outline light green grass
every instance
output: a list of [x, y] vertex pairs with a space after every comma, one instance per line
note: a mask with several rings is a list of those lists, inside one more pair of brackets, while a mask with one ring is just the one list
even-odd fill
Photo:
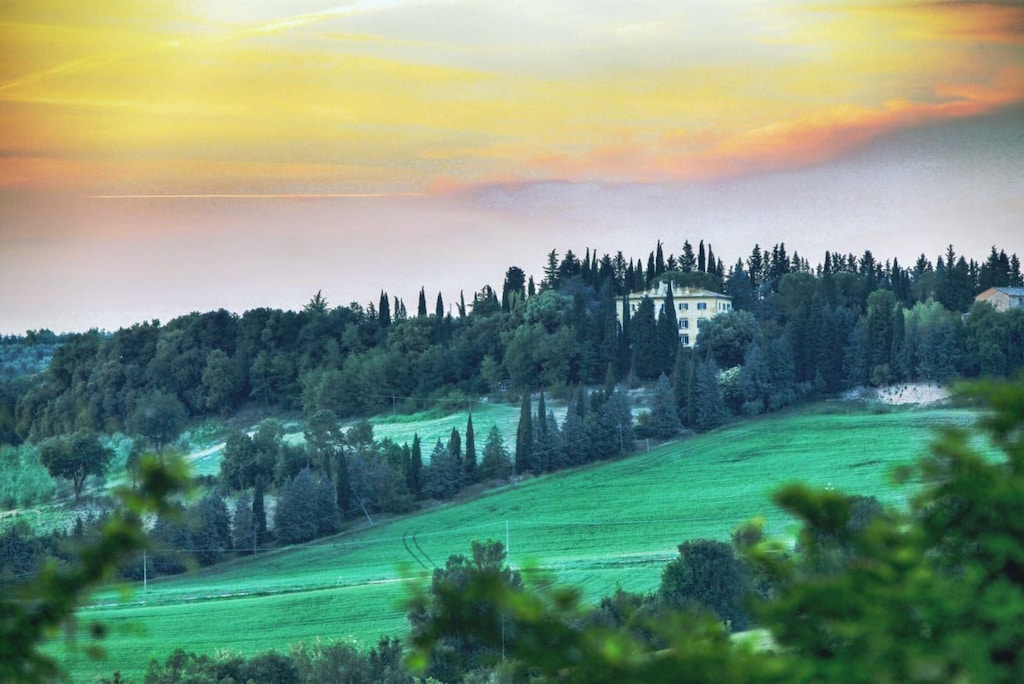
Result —
[[508, 539], [513, 565], [534, 566], [553, 574], [559, 583], [577, 585], [591, 601], [620, 587], [638, 592], [656, 588], [662, 569], [683, 540], [705, 537], [725, 540], [737, 525], [756, 516], [764, 518], [770, 536], [792, 535], [794, 524], [770, 503], [770, 494], [783, 482], [798, 480], [851, 493], [874, 494], [886, 504], [904, 503], [909, 491], [889, 484], [891, 469], [922, 454], [936, 427], [970, 424], [971, 413], [955, 410], [895, 410], [885, 413], [841, 413], [818, 407], [746, 422], [702, 436], [671, 443], [627, 459], [508, 485], [469, 502], [449, 504], [298, 548], [270, 553], [258, 559], [228, 563], [187, 577], [162, 579], [126, 599], [112, 591], [96, 596], [96, 605], [80, 613], [84, 620], [99, 619], [112, 625], [107, 664], [75, 660], [75, 681], [118, 669], [137, 680], [150, 657], [164, 657], [175, 646], [208, 654], [224, 648], [249, 654], [306, 640], [346, 638], [367, 646], [381, 635], [405, 633], [406, 623], [401, 605], [409, 586], [402, 578], [425, 572], [419, 563], [442, 565], [449, 554], [467, 552], [473, 539]]

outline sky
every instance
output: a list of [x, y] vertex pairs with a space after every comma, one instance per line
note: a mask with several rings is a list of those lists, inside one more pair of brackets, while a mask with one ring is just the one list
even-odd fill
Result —
[[413, 308], [420, 288], [452, 305], [488, 284], [499, 289], [506, 269], [515, 264], [540, 280], [548, 252], [596, 250], [644, 260], [659, 240], [668, 254], [703, 239], [728, 266], [759, 245], [782, 243], [816, 264], [827, 250], [912, 261], [922, 252], [933, 260], [952, 243], [958, 252], [983, 261], [993, 245], [1024, 257], [1024, 2], [884, 0], [638, 0], [633, 2], [501, 0], [194, 0], [5, 0], [0, 6], [0, 333], [108, 329], [210, 309], [300, 308], [319, 290], [331, 305], [375, 303], [383, 289]]

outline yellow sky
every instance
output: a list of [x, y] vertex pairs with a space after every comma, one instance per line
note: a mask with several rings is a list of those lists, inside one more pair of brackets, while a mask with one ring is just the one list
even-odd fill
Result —
[[944, 119], [969, 117], [1024, 99], [1024, 9], [1017, 3], [671, 1], [632, 3], [414, 0], [350, 2], [303, 0], [208, 2], [6, 0], [0, 12], [0, 188], [68, 190], [83, 195], [159, 194], [420, 193], [488, 183], [543, 181], [656, 182], [712, 179], [821, 163], [885, 132]]

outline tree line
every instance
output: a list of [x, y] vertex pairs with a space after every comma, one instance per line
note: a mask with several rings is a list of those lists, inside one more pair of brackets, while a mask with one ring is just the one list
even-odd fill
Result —
[[[680, 255], [666, 254], [660, 241], [644, 263], [622, 256], [551, 252], [539, 286], [516, 265], [507, 270], [500, 292], [487, 285], [449, 310], [439, 293], [432, 313], [422, 288], [415, 316], [407, 312], [404, 302], [382, 291], [376, 304], [331, 307], [319, 292], [300, 312], [260, 308], [237, 315], [224, 310], [188, 314], [162, 325], [155, 320], [108, 333], [95, 330], [60, 337], [44, 370], [17, 380], [0, 379], [0, 436], [11, 442], [87, 431], [124, 432], [140, 407], [166, 396], [178, 401], [189, 418], [231, 414], [248, 404], [302, 411], [308, 416], [325, 409], [347, 418], [450, 404], [511, 386], [517, 392], [601, 385], [611, 371], [617, 380], [653, 381], [664, 372], [678, 387], [682, 371], [690, 385], [703, 363], [713, 363], [719, 371], [751, 366], [742, 378], [735, 371], [723, 379], [726, 406], [733, 413], [772, 409], [807, 394], [831, 393], [855, 384], [924, 379], [944, 382], [953, 377], [1008, 376], [1021, 366], [1020, 312], [971, 311], [974, 295], [991, 286], [1021, 286], [1020, 260], [994, 248], [983, 262], [957, 255], [952, 246], [932, 261], [922, 254], [910, 268], [866, 251], [859, 257], [828, 252], [816, 268], [781, 244], [764, 251], [758, 246], [726, 270], [709, 245], [695, 251], [687, 240]], [[671, 310], [659, 316], [646, 304], [620, 325], [617, 315], [621, 294], [648, 288], [660, 279], [726, 293], [733, 298], [734, 315], [714, 318], [700, 334], [700, 355], [679, 369], [679, 346]]]

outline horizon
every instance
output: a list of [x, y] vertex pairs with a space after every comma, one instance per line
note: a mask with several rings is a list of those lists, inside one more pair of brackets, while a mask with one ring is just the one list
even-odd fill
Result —
[[381, 289], [410, 305], [422, 287], [451, 306], [489, 284], [499, 291], [506, 268], [517, 265], [539, 282], [548, 251], [589, 250], [644, 260], [659, 239], [667, 253], [679, 254], [683, 241], [710, 243], [727, 269], [754, 247], [784, 243], [815, 266], [827, 250], [912, 263], [921, 253], [932, 261], [950, 245], [970, 259], [985, 260], [991, 248], [1024, 253], [1024, 5], [894, 2], [883, 7], [855, 0], [824, 6], [796, 1], [649, 3], [631, 6], [418, 0], [367, 0], [342, 6], [325, 0], [148, 3], [126, 0], [68, 10], [59, 0], [15, 0], [0, 31], [9, 49], [0, 59], [0, 119], [6, 131], [0, 161], [0, 332], [106, 330], [221, 308], [238, 313], [260, 306], [298, 310], [319, 290], [332, 306], [376, 303]]

